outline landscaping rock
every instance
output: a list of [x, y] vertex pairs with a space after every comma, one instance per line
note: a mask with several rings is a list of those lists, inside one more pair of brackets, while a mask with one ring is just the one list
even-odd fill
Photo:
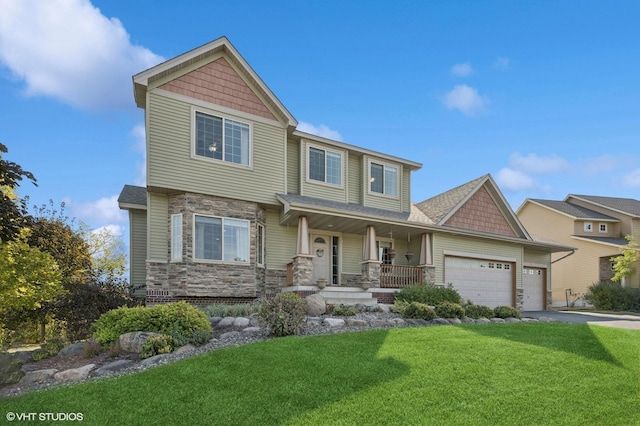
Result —
[[431, 323], [435, 325], [451, 325], [451, 324], [448, 320], [441, 318], [436, 318], [432, 320], [431, 319]]
[[539, 322], [560, 322], [557, 319], [549, 317], [539, 317]]
[[385, 313], [390, 313], [391, 311], [389, 306], [385, 304], [378, 304], [374, 307], [376, 308], [378, 312]]
[[222, 317], [209, 317], [209, 321], [212, 326], [215, 327], [222, 319]]
[[86, 345], [86, 342], [77, 342], [63, 348], [58, 352], [58, 356], [74, 356], [79, 355], [83, 352]]
[[478, 324], [489, 324], [492, 322], [487, 318], [482, 317], [482, 318], [477, 319], [476, 322]]
[[236, 317], [225, 317], [220, 320], [217, 325], [220, 326], [232, 326], [236, 319]]
[[238, 317], [234, 320], [233, 325], [233, 326], [238, 327], [248, 327], [250, 322], [251, 321], [247, 318], [243, 317]]
[[492, 323], [505, 323], [505, 320], [501, 318], [491, 318], [490, 321]]
[[318, 317], [307, 317], [307, 319], [306, 324], [312, 326], [321, 326], [322, 324], [322, 319]]
[[323, 322], [326, 325], [330, 327], [341, 327], [345, 326], [345, 322], [343, 319], [335, 318], [325, 318]]
[[358, 319], [354, 319], [349, 318], [345, 319], [345, 324], [348, 326], [364, 327], [368, 326], [368, 322], [364, 320]]
[[521, 320], [517, 318], [511, 317], [509, 317], [505, 319], [506, 324], [507, 323], [517, 323], [521, 322]]
[[476, 322], [473, 318], [467, 317], [463, 317], [461, 320], [462, 323], [469, 324], [475, 324]]
[[454, 325], [458, 325], [462, 323], [462, 321], [458, 318], [447, 318], [447, 320], [450, 324]]
[[18, 383], [25, 374], [21, 369], [21, 368], [25, 361], [21, 359], [19, 355], [14, 355], [18, 352], [14, 353], [0, 353], [0, 385], [11, 384]]
[[128, 352], [140, 353], [144, 344], [145, 344], [149, 337], [154, 336], [162, 336], [162, 334], [158, 333], [137, 331], [124, 334], [120, 336], [118, 342], [121, 349]]
[[180, 354], [189, 352], [194, 350], [195, 348], [195, 346], [191, 344], [187, 344], [187, 345], [182, 346], [173, 351], [174, 354]]
[[53, 377], [57, 381], [61, 382], [82, 380], [88, 377], [89, 373], [95, 368], [95, 364], [89, 364], [82, 367], [67, 370], [60, 372], [55, 373]]
[[538, 319], [531, 318], [525, 317], [527, 318], [522, 318], [521, 321], [524, 322], [530, 323], [531, 322], [539, 322]]
[[94, 371], [93, 375], [97, 376], [101, 376], [107, 374], [113, 373], [127, 368], [133, 365], [135, 361], [129, 360], [117, 360], [103, 366]]
[[231, 331], [229, 332], [223, 333], [220, 337], [220, 339], [231, 339], [239, 336], [242, 335], [242, 332], [238, 331]]
[[404, 319], [400, 318], [396, 318], [394, 319], [390, 319], [388, 320], [388, 324], [395, 327], [401, 327], [406, 325], [406, 323]]
[[38, 370], [26, 372], [24, 376], [20, 381], [20, 385], [28, 385], [45, 382], [54, 376], [58, 371], [57, 369], [44, 369], [42, 370]]
[[244, 333], [259, 333], [261, 332], [261, 328], [259, 327], [248, 327], [244, 329], [241, 331]]
[[166, 363], [170, 356], [169, 354], [160, 354], [145, 359], [139, 362], [139, 366], [146, 367], [159, 364]]
[[369, 321], [370, 326], [375, 327], [386, 327], [388, 324], [389, 323], [385, 320], [383, 319], [374, 319]]
[[319, 294], [315, 294], [305, 297], [305, 301], [307, 302], [307, 315], [312, 316], [317, 316], [322, 315], [326, 313], [326, 303], [323, 296]]

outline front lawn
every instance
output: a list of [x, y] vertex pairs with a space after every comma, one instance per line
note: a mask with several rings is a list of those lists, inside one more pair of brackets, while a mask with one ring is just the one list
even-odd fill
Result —
[[639, 376], [640, 331], [568, 324], [517, 323], [519, 324], [450, 326], [380, 330], [346, 334], [284, 338], [218, 351], [132, 375], [39, 392], [0, 401], [0, 419], [8, 413], [82, 413], [82, 424], [192, 424], [249, 425], [282, 424], [315, 425], [335, 424], [542, 425], [637, 425], [640, 411]]

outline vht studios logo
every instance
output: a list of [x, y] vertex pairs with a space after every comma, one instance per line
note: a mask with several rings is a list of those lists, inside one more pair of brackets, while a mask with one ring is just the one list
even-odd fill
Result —
[[37, 421], [35, 420], [44, 421], [83, 421], [83, 413], [53, 413], [49, 412], [45, 413], [22, 413], [8, 412], [6, 415], [6, 419], [11, 422], [12, 421]]

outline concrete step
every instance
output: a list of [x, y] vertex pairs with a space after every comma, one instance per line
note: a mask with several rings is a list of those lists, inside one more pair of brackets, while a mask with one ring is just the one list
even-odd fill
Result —
[[323, 289], [320, 293], [324, 298], [326, 303], [336, 305], [340, 304], [351, 305], [359, 304], [370, 305], [374, 305], [378, 303], [376, 298], [372, 297], [371, 292], [356, 288], [347, 288], [333, 287], [329, 289]]

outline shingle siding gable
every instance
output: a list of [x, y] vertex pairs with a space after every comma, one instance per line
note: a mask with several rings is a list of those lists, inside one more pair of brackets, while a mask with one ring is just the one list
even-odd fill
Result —
[[484, 187], [480, 187], [443, 225], [450, 226], [515, 237], [517, 236], [501, 212], [496, 205], [492, 197]]

